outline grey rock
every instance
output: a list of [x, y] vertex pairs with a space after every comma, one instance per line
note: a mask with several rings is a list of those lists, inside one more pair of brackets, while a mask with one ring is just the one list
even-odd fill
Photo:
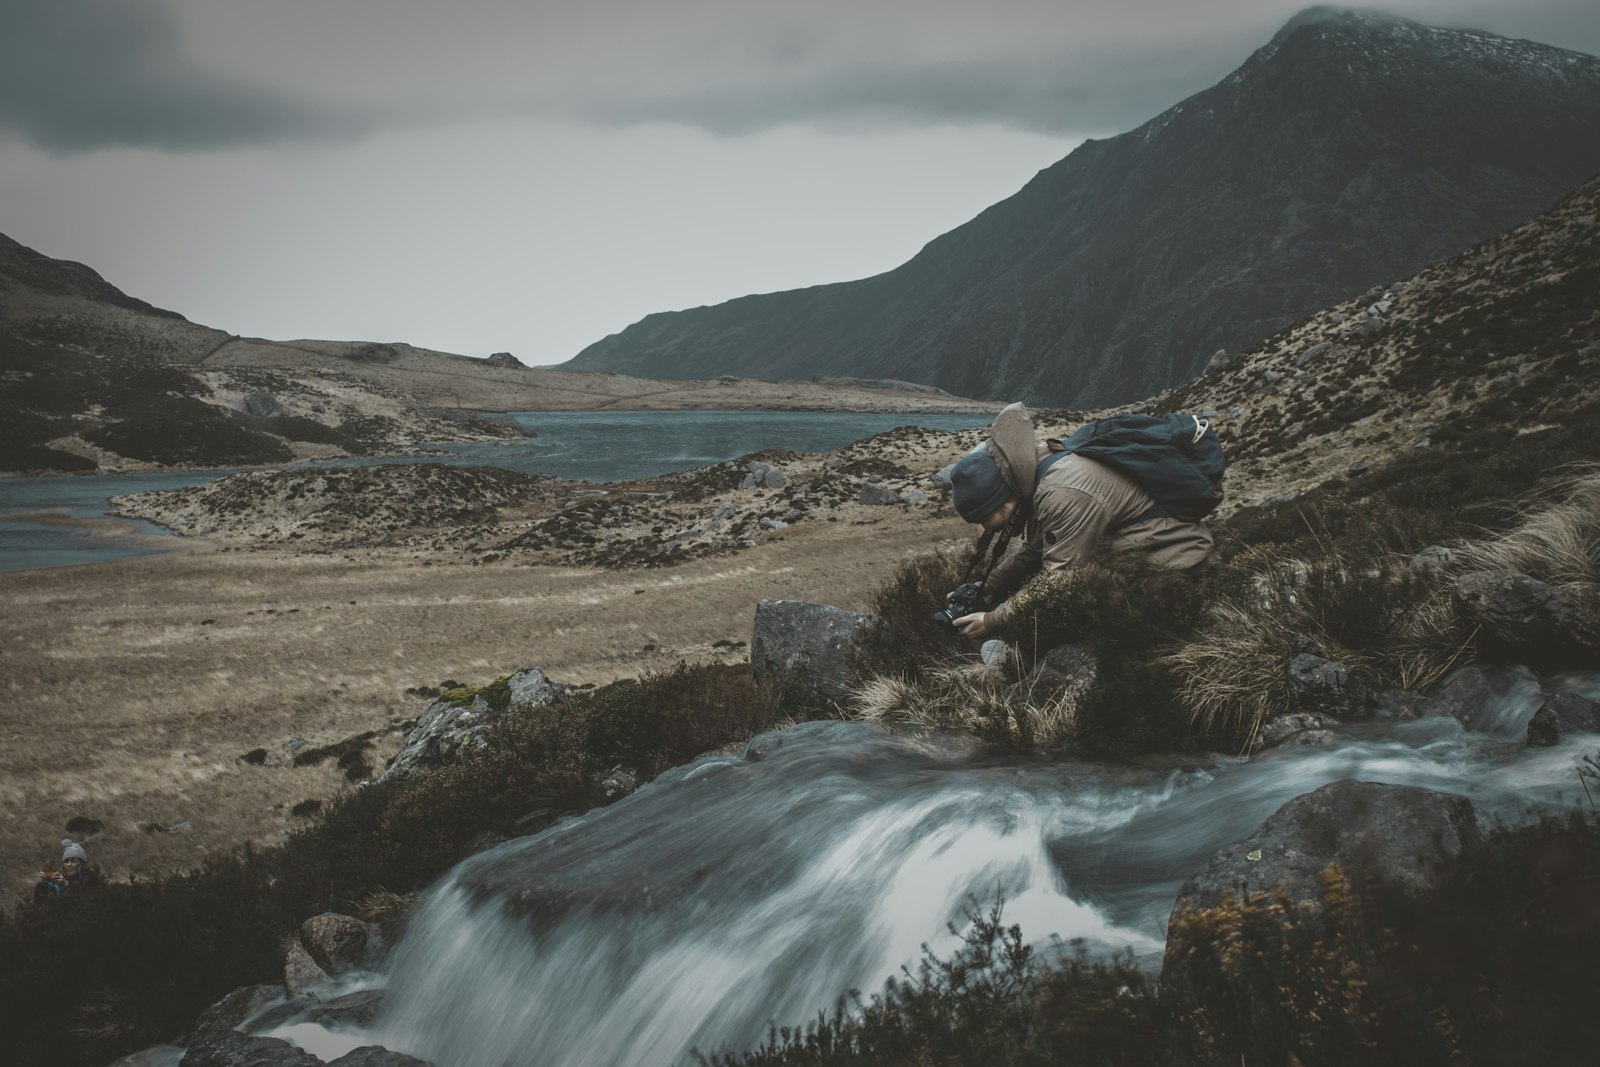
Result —
[[1301, 711], [1276, 716], [1263, 724], [1257, 735], [1257, 745], [1263, 750], [1276, 747], [1308, 731], [1323, 732], [1337, 721], [1331, 716], [1312, 711]]
[[283, 995], [283, 986], [264, 984], [244, 987], [235, 990], [206, 1009], [197, 1019], [193, 1028], [195, 1032], [213, 1029], [230, 1029], [238, 1027], [264, 1006]]
[[330, 1067], [433, 1067], [430, 1062], [374, 1045], [360, 1047], [330, 1062]]
[[930, 481], [937, 487], [948, 490], [953, 484], [952, 476], [955, 463], [951, 463], [930, 476]]
[[1371, 461], [1364, 459], [1353, 462], [1349, 465], [1346, 472], [1347, 477], [1356, 477], [1369, 471], [1372, 467]]
[[1228, 417], [1235, 420], [1242, 419], [1248, 416], [1249, 412], [1247, 408], [1241, 405], [1234, 405], [1228, 409], [1227, 414]]
[[1322, 341], [1308, 347], [1295, 358], [1294, 363], [1296, 367], [1300, 367], [1331, 350], [1333, 346], [1331, 341]]
[[1076, 705], [1099, 684], [1099, 659], [1088, 644], [1069, 644], [1050, 649], [1040, 660], [1029, 675], [1011, 689], [1015, 695], [1037, 705], [1052, 702]]
[[633, 769], [618, 765], [598, 777], [595, 783], [595, 790], [604, 802], [611, 802], [632, 794], [640, 787], [639, 773]]
[[[1335, 862], [1351, 881], [1375, 880], [1378, 884], [1419, 895], [1437, 887], [1463, 852], [1477, 844], [1478, 830], [1473, 806], [1467, 798], [1413, 787], [1343, 780], [1288, 801], [1244, 841], [1224, 849], [1185, 882], [1178, 895], [1179, 902], [1199, 911], [1214, 908], [1228, 895], [1242, 903], [1256, 894], [1284, 895], [1292, 908], [1317, 914], [1324, 906], [1323, 871]], [[1167, 944], [1168, 963], [1191, 950], [1180, 939]]]
[[770, 467], [764, 473], [761, 482], [764, 487], [772, 489], [783, 488], [786, 483], [786, 473], [779, 467]]
[[1430, 573], [1441, 573], [1448, 569], [1454, 557], [1453, 551], [1446, 546], [1438, 545], [1431, 545], [1421, 550], [1412, 557], [1412, 563], [1415, 568]]
[[755, 475], [748, 473], [740, 483], [740, 489], [752, 489], [756, 487], [758, 483]]
[[1539, 687], [1538, 678], [1523, 666], [1505, 667], [1472, 664], [1455, 670], [1434, 687], [1416, 707], [1414, 717], [1451, 716], [1468, 729], [1483, 732], [1504, 732], [1508, 717], [1515, 717]]
[[1451, 589], [1453, 603], [1459, 616], [1480, 628], [1480, 646], [1506, 652], [1529, 662], [1567, 666], [1592, 664], [1600, 655], [1600, 587], [1584, 583], [1554, 585], [1508, 570], [1472, 571], [1457, 578]]
[[1269, 369], [1262, 372], [1261, 378], [1268, 383], [1275, 383], [1285, 379], [1285, 374], [1280, 371]]
[[286, 955], [284, 970], [284, 988], [289, 997], [297, 997], [325, 983], [329, 977], [321, 968], [303, 945], [296, 941], [290, 945]]
[[257, 390], [243, 395], [242, 403], [244, 411], [251, 415], [261, 417], [275, 417], [283, 415], [284, 411], [279, 403], [271, 393], [264, 390]]
[[566, 694], [565, 685], [548, 678], [539, 668], [527, 667], [506, 679], [511, 698], [504, 709], [496, 711], [480, 696], [476, 696], [471, 705], [463, 707], [442, 698], [431, 703], [419, 718], [416, 726], [406, 735], [400, 751], [378, 780], [401, 779], [463, 759], [470, 753], [485, 748], [487, 727], [509, 715], [536, 706], [562, 703]]
[[843, 458], [836, 456], [829, 456], [824, 461], [824, 465], [830, 470], [836, 470], [843, 466]]
[[1006, 641], [999, 639], [989, 639], [982, 643], [979, 650], [980, 659], [985, 665], [992, 666], [1004, 665], [1011, 660], [1011, 645]]
[[171, 1045], [159, 1045], [132, 1053], [113, 1062], [109, 1067], [170, 1067], [179, 1063], [185, 1051], [181, 1046]]
[[791, 600], [761, 599], [757, 605], [750, 654], [753, 675], [758, 684], [769, 684], [781, 688], [813, 691], [831, 699], [841, 695], [850, 674], [850, 655], [857, 649], [861, 630], [874, 620], [873, 616], [823, 604]]
[[928, 501], [928, 497], [926, 493], [916, 489], [911, 489], [900, 494], [900, 500], [906, 504], [917, 505], [923, 504]]
[[1222, 369], [1230, 365], [1234, 360], [1225, 349], [1218, 349], [1207, 363], [1202, 373]]
[[321, 1067], [322, 1060], [281, 1039], [249, 1036], [230, 1029], [217, 1029], [200, 1032], [191, 1042], [180, 1063], [182, 1067]]
[[1288, 686], [1290, 699], [1293, 709], [1324, 713], [1342, 719], [1366, 718], [1366, 689], [1353, 677], [1348, 665], [1303, 652], [1295, 656], [1288, 665]]
[[1559, 692], [1549, 696], [1530, 720], [1527, 731], [1527, 745], [1538, 747], [1554, 745], [1565, 735], [1571, 733], [1600, 733], [1600, 702], [1576, 693]]
[[369, 932], [368, 925], [352, 917], [328, 911], [308, 919], [302, 923], [299, 931], [301, 942], [319, 967], [329, 975], [336, 976], [366, 965]]
[[1214, 419], [1218, 417], [1218, 411], [1213, 407], [1207, 406], [1202, 408], [1199, 414], [1199, 418], [1210, 419]]
[[900, 497], [898, 493], [886, 486], [879, 483], [869, 482], [863, 484], [858, 500], [863, 505], [887, 505], [900, 503]]
[[773, 530], [781, 530], [786, 528], [789, 524], [785, 521], [778, 519], [769, 517], [761, 518], [759, 525], [762, 529]]

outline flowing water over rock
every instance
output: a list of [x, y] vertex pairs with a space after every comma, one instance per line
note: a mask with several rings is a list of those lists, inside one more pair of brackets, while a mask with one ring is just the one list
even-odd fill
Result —
[[[1329, 745], [1286, 746], [1250, 760], [1223, 759], [1192, 766], [1042, 762], [1000, 758], [965, 740], [896, 735], [863, 723], [813, 723], [757, 738], [745, 755], [710, 756], [668, 774], [621, 802], [471, 858], [442, 879], [421, 905], [389, 968], [384, 1008], [365, 1031], [334, 1033], [303, 1024], [279, 1031], [324, 1056], [372, 1041], [447, 1065], [672, 1063], [726, 1045], [745, 1048], [765, 1038], [769, 1023], [800, 1024], [851, 988], [871, 993], [928, 949], [947, 956], [970, 910], [1003, 898], [1006, 916], [1032, 938], [1080, 939], [1097, 955], [1124, 947], [1156, 966], [1167, 916], [1180, 882], [1219, 849], [1242, 839], [1287, 799], [1343, 778], [1416, 785], [1470, 796], [1483, 816], [1521, 817], [1533, 806], [1561, 809], [1583, 798], [1574, 764], [1596, 748], [1596, 735], [1571, 736], [1555, 747], [1527, 749], [1512, 739], [1538, 705], [1538, 695], [1517, 692], [1494, 718], [1492, 734], [1469, 732], [1447, 717], [1337, 731]], [[1593, 693], [1595, 678], [1563, 683]]]

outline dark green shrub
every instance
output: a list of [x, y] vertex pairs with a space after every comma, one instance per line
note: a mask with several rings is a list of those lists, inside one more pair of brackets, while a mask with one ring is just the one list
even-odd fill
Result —
[[900, 565], [874, 596], [873, 610], [878, 620], [863, 635], [856, 666], [856, 674], [916, 677], [927, 667], [971, 650], [972, 643], [934, 622], [932, 616], [946, 606], [946, 596], [958, 585], [971, 557], [970, 548], [955, 552], [938, 552], [915, 557]]

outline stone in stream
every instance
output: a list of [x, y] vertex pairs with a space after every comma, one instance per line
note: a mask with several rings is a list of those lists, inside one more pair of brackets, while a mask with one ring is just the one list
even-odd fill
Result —
[[336, 976], [367, 964], [372, 953], [369, 949], [378, 948], [372, 942], [377, 929], [348, 916], [327, 912], [308, 919], [300, 926], [300, 939], [317, 965], [330, 976]]
[[363, 1046], [329, 1062], [329, 1067], [432, 1067], [431, 1063], [405, 1054], [391, 1051], [380, 1046]]
[[230, 1029], [214, 1029], [200, 1032], [194, 1039], [180, 1062], [180, 1067], [321, 1067], [323, 1060], [283, 1040], [275, 1038], [248, 1036]]
[[751, 668], [757, 683], [787, 689], [817, 692], [830, 700], [841, 696], [850, 674], [850, 653], [858, 647], [861, 630], [874, 620], [874, 616], [819, 603], [762, 598], [757, 605], [751, 647]]
[[1455, 670], [1438, 684], [1415, 708], [1414, 717], [1452, 716], [1469, 730], [1486, 731], [1492, 727], [1502, 707], [1520, 691], [1538, 688], [1538, 679], [1528, 668], [1519, 666], [1506, 668], [1473, 664]]
[[244, 987], [235, 990], [208, 1008], [198, 1017], [193, 1028], [195, 1032], [213, 1029], [227, 1029], [236, 1028], [262, 1007], [283, 994], [283, 987], [279, 985], [263, 984]]
[[1260, 750], [1276, 747], [1308, 732], [1322, 734], [1337, 721], [1331, 717], [1318, 712], [1302, 711], [1276, 716], [1263, 724], [1257, 735], [1256, 741]]
[[[1291, 908], [1317, 914], [1324, 906], [1323, 872], [1335, 862], [1351, 881], [1370, 879], [1382, 885], [1417, 895], [1437, 887], [1460, 855], [1479, 840], [1474, 808], [1466, 797], [1407, 786], [1343, 780], [1289, 800], [1243, 841], [1222, 850], [1184, 883], [1178, 894], [1179, 906], [1199, 912], [1214, 908], [1228, 895], [1241, 904], [1256, 894], [1283, 895]], [[1168, 940], [1168, 960], [1194, 947]]]
[[1319, 712], [1343, 719], [1371, 717], [1366, 712], [1366, 689], [1352, 675], [1348, 665], [1301, 652], [1293, 658], [1288, 667], [1288, 686], [1291, 704], [1295, 710]]
[[1572, 692], [1559, 692], [1548, 697], [1530, 720], [1527, 730], [1527, 745], [1537, 747], [1552, 746], [1568, 733], [1600, 733], [1600, 702]]
[[298, 996], [326, 982], [329, 976], [321, 968], [305, 947], [296, 940], [289, 947], [286, 954], [284, 969], [283, 986], [287, 994], [292, 997]]

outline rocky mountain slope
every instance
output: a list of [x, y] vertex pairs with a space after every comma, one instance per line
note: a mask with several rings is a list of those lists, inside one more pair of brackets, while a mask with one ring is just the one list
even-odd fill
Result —
[[[1231, 459], [1220, 519], [1331, 487], [1376, 484], [1391, 470], [1422, 461], [1468, 467], [1485, 453], [1587, 435], [1600, 416], [1600, 188], [1597, 177], [1533, 220], [1409, 278], [1315, 313], [1233, 361], [1211, 368], [1193, 382], [1131, 407], [1152, 411], [1192, 410], [1214, 420]], [[427, 468], [393, 467], [380, 475], [365, 471], [346, 497], [332, 478], [313, 492], [299, 474], [239, 474], [202, 488], [143, 494], [118, 501], [121, 512], [236, 546], [327, 552], [362, 546], [413, 558], [625, 567], [672, 564], [707, 555], [739, 552], [800, 522], [874, 523], [899, 513], [912, 522], [949, 514], [939, 470], [980, 439], [982, 431], [943, 432], [901, 428], [823, 456], [769, 453], [600, 491], [565, 483], [532, 479], [508, 497], [502, 479], [481, 488], [482, 471], [447, 484]], [[1103, 411], [1037, 411], [1038, 431], [1063, 435], [1090, 419]], [[325, 512], [353, 516], [330, 526], [317, 517]], [[394, 511], [382, 502], [396, 499], [420, 502]]]
[[1193, 377], [1217, 350], [1242, 351], [1303, 314], [1412, 273], [1530, 217], [1600, 170], [1600, 58], [1482, 33], [1439, 29], [1373, 13], [1317, 8], [1301, 14], [1222, 82], [1121, 136], [1085, 143], [1011, 197], [930, 244], [905, 265], [875, 278], [739, 299], [712, 307], [652, 315], [586, 349], [567, 366], [664, 377], [795, 373], [801, 368], [864, 373], [931, 383], [963, 395], [1087, 406], [1133, 400]]
[[641, 409], [807, 409], [897, 411], [965, 411], [975, 405], [929, 386], [851, 377], [775, 383], [729, 378], [693, 383], [647, 381], [613, 374], [530, 369], [506, 352], [481, 360], [398, 344], [245, 338], [197, 324], [127, 295], [84, 264], [52, 259], [0, 234], [0, 471], [120, 469], [167, 465], [206, 466], [269, 463], [310, 456], [406, 452], [425, 442], [482, 440], [522, 434], [514, 425], [476, 418], [471, 412], [618, 407]]

